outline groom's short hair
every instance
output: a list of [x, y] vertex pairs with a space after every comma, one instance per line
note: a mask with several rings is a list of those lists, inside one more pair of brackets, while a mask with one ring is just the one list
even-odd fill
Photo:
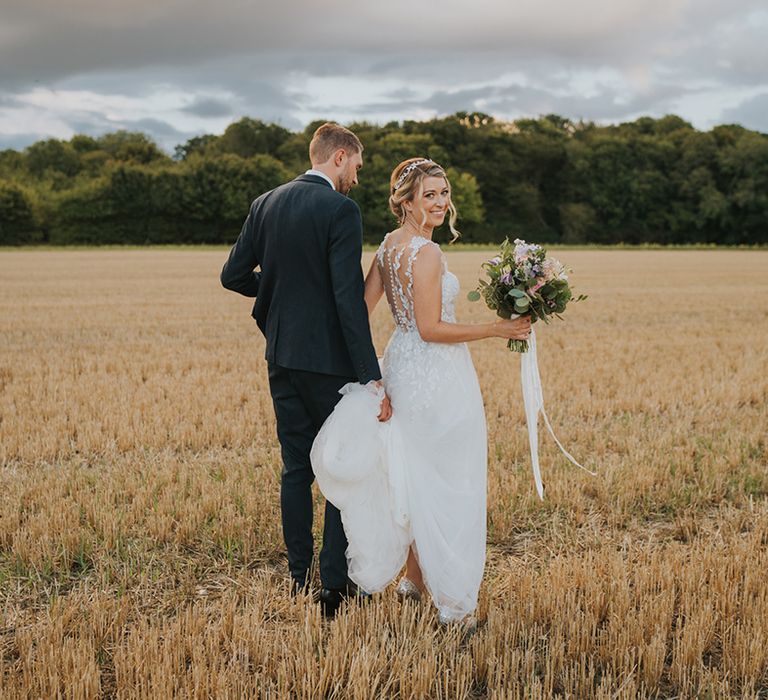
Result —
[[363, 146], [359, 138], [350, 130], [334, 122], [327, 122], [316, 129], [309, 146], [310, 159], [312, 163], [326, 163], [337, 150], [344, 149], [348, 154], [359, 153], [363, 152]]

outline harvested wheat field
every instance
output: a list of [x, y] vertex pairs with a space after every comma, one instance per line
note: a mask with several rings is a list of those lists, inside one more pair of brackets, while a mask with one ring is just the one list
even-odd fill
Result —
[[[540, 437], [546, 500], [538, 500], [532, 479], [519, 381], [519, 360], [499, 339], [474, 343], [472, 350], [485, 400], [490, 439], [488, 560], [475, 636], [441, 628], [429, 605], [399, 604], [391, 590], [325, 623], [312, 600], [289, 597], [278, 510], [279, 459], [261, 337], [249, 316], [250, 302], [219, 287], [218, 273], [226, 250], [128, 250], [8, 251], [0, 253], [0, 690], [2, 698], [505, 698], [768, 697], [768, 474], [766, 465], [768, 298], [768, 251], [555, 250], [588, 300], [570, 308], [565, 321], [536, 329], [546, 408], [560, 440], [578, 460], [599, 473], [595, 478], [568, 463], [547, 435]], [[488, 253], [455, 251], [447, 259], [463, 283], [458, 319], [478, 321], [491, 313], [465, 299]], [[392, 325], [382, 304], [373, 323], [380, 352]]]

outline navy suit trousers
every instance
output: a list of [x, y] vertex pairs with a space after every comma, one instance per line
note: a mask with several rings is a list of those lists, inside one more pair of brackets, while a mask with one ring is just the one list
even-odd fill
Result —
[[[281, 510], [283, 531], [291, 577], [300, 586], [305, 585], [313, 557], [313, 538], [312, 533], [313, 511], [311, 486], [314, 479], [310, 459], [310, 451], [317, 433], [340, 399], [339, 389], [347, 383], [358, 381], [354, 378], [324, 374], [286, 368], [270, 363], [268, 369], [270, 388], [276, 417], [283, 464], [281, 480]], [[326, 501], [322, 546], [320, 553], [320, 573], [323, 588], [342, 589], [347, 585], [346, 538], [338, 509]]]

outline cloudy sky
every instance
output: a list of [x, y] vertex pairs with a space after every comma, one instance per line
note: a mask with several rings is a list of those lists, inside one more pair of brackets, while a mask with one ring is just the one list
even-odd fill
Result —
[[199, 133], [218, 133], [240, 116], [252, 116], [298, 130], [314, 119], [385, 121], [426, 118], [476, 109], [505, 119], [551, 113], [609, 123], [676, 112], [703, 130], [719, 123], [736, 123], [768, 133], [768, 6], [764, 0], [382, 0], [355, 3], [319, 0], [3, 0], [0, 6], [0, 148], [21, 148], [43, 137], [69, 138], [75, 133], [98, 134], [117, 129], [142, 130], [168, 150]]

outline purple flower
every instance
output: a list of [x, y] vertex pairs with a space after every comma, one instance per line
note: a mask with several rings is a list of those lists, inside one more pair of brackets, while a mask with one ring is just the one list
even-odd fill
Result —
[[500, 281], [505, 284], [512, 284], [512, 277], [511, 273], [507, 272], [500, 277]]

